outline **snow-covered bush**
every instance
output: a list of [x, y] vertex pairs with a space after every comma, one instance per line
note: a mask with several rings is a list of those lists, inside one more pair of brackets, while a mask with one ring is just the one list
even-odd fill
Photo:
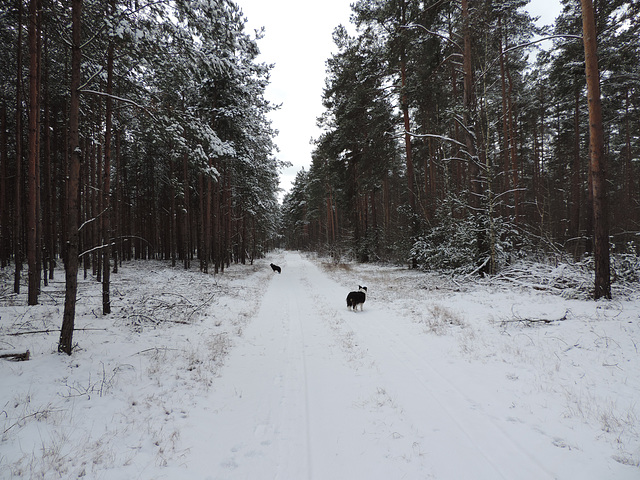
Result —
[[411, 250], [411, 258], [415, 260], [419, 268], [427, 270], [453, 270], [461, 273], [471, 268], [476, 255], [475, 240], [464, 231], [457, 231], [449, 226], [440, 226], [434, 228], [430, 231], [416, 240]]
[[410, 251], [410, 257], [419, 268], [426, 270], [445, 270], [463, 273], [473, 270], [475, 261], [478, 256], [476, 228], [470, 217], [456, 218], [454, 214], [454, 199], [445, 200], [437, 211], [432, 225], [425, 230], [423, 234], [415, 240]]
[[627, 245], [626, 253], [612, 255], [611, 270], [613, 281], [618, 281], [623, 283], [628, 282], [628, 283], [637, 282], [640, 278], [640, 257], [636, 253], [636, 248], [634, 242], [629, 242]]
[[431, 224], [414, 242], [410, 251], [410, 258], [415, 261], [418, 267], [425, 270], [445, 271], [462, 274], [474, 271], [493, 253], [493, 260], [496, 264], [497, 270], [514, 261], [526, 257], [526, 252], [533, 250], [529, 236], [520, 228], [507, 220], [500, 218], [490, 218], [487, 214], [475, 218], [465, 213], [465, 206], [456, 198], [445, 199], [437, 211]]

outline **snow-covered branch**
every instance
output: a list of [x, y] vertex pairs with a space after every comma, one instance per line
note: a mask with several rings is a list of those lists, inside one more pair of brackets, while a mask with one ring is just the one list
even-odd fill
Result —
[[503, 51], [501, 55], [492, 60], [488, 67], [478, 76], [476, 82], [484, 76], [499, 61], [501, 57], [508, 53], [519, 49], [528, 47], [538, 43], [558, 38], [571, 39], [575, 39], [582, 40], [582, 35], [564, 34], [560, 34], [558, 35], [554, 35], [546, 36], [536, 40], [520, 44], [510, 47]]
[[156, 121], [159, 121], [157, 117], [150, 111], [145, 107], [132, 100], [103, 92], [93, 90], [89, 89], [81, 89], [80, 92], [106, 97], [108, 97], [117, 101], [123, 102], [134, 106], [144, 111], [145, 112]]
[[116, 245], [115, 244], [115, 242], [96, 246], [79, 254], [78, 258], [82, 258], [83, 256], [102, 249], [105, 248]]
[[440, 135], [432, 134], [418, 134], [405, 130], [404, 133], [417, 138], [433, 138], [452, 143], [461, 147], [466, 148], [466, 145], [459, 141], [449, 137]]
[[413, 23], [402, 26], [401, 28], [419, 28], [431, 35], [436, 36], [450, 43], [456, 47], [459, 51], [463, 50], [461, 46], [450, 38], [449, 37], [434, 31], [428, 29], [422, 25]]
[[510, 52], [521, 48], [525, 48], [532, 45], [546, 41], [558, 38], [571, 39], [582, 40], [582, 35], [564, 34], [554, 35], [546, 36], [536, 40], [517, 45], [508, 48], [504, 50], [503, 55]]
[[99, 218], [106, 212], [109, 210], [107, 209], [105, 209], [96, 216], [87, 220], [78, 228], [78, 232], [82, 231], [83, 228], [89, 224], [93, 222]]

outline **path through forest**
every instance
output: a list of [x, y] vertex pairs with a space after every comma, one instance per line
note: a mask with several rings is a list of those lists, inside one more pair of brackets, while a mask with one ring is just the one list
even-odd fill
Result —
[[201, 469], [206, 478], [344, 479], [457, 478], [492, 479], [540, 479], [554, 478], [544, 467], [551, 458], [540, 458], [527, 435], [519, 439], [484, 412], [482, 406], [465, 392], [465, 388], [440, 369], [446, 365], [446, 358], [438, 359], [429, 354], [429, 336], [411, 336], [412, 330], [396, 323], [403, 322], [383, 306], [369, 300], [361, 313], [347, 311], [345, 299], [347, 292], [309, 261], [296, 253], [286, 253], [283, 259], [281, 275], [274, 274], [257, 315], [246, 328], [244, 341], [232, 351], [203, 412], [190, 414], [201, 437], [207, 439], [191, 449], [190, 471]]

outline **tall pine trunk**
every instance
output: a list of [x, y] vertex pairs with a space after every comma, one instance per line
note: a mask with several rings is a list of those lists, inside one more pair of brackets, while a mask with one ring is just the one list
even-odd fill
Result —
[[634, 171], [632, 160], [632, 154], [631, 131], [629, 119], [630, 115], [630, 103], [629, 86], [625, 93], [625, 145], [624, 168], [624, 181], [625, 209], [628, 213], [626, 223], [622, 226], [630, 231], [636, 223], [637, 219], [637, 207], [634, 203], [634, 194], [635, 190]]
[[198, 254], [200, 262], [200, 271], [204, 273], [208, 273], [208, 270], [206, 254], [206, 243], [207, 239], [205, 234], [206, 230], [205, 209], [204, 179], [204, 175], [201, 171], [198, 175], [198, 189], [199, 213], [200, 222], [199, 220], [200, 231], [198, 247]]
[[483, 193], [483, 188], [480, 170], [480, 160], [478, 156], [477, 140], [474, 127], [475, 97], [473, 86], [473, 76], [471, 43], [470, 18], [468, 0], [462, 0], [463, 38], [464, 43], [463, 60], [463, 71], [464, 75], [463, 86], [463, 124], [465, 144], [468, 155], [470, 190], [469, 204], [476, 228], [476, 233], [478, 254], [479, 272], [483, 275], [487, 273], [494, 273], [494, 265], [487, 260], [489, 253], [486, 231], [482, 221], [481, 208], [481, 200]]
[[508, 93], [507, 97], [508, 101], [509, 123], [509, 129], [511, 168], [513, 190], [514, 208], [514, 220], [517, 225], [519, 223], [520, 211], [519, 177], [519, 165], [517, 151], [517, 134], [513, 101], [513, 84], [510, 72], [507, 68], [506, 72], [509, 85]]
[[10, 254], [10, 244], [9, 233], [11, 230], [10, 225], [9, 208], [8, 187], [7, 183], [8, 171], [8, 147], [7, 124], [7, 110], [4, 101], [0, 107], [0, 216], [0, 267], [4, 268], [9, 264]]
[[[410, 123], [408, 99], [407, 92], [407, 81], [406, 66], [407, 62], [406, 55], [406, 43], [403, 38], [402, 42], [400, 63], [401, 79], [401, 104], [405, 133], [404, 135], [408, 185], [409, 203], [411, 210], [411, 214], [415, 213], [416, 203], [414, 181], [414, 168], [412, 156], [412, 152], [410, 132]], [[406, 1], [402, 0], [401, 9], [401, 24], [403, 28], [406, 23]]]
[[[43, 171], [40, 177], [42, 189], [42, 200], [41, 205], [42, 213], [43, 261], [43, 274], [44, 286], [48, 285], [49, 275], [53, 273], [53, 266], [54, 260], [53, 255], [55, 242], [53, 236], [52, 184], [54, 185], [52, 178], [51, 160], [52, 156], [51, 145], [51, 115], [48, 88], [48, 71], [43, 69], [42, 82], [43, 124], [42, 133], [43, 137], [42, 141], [43, 157]], [[45, 60], [42, 62], [45, 66], [47, 62], [47, 47], [45, 44]]]
[[79, 98], [81, 58], [81, 28], [82, 0], [72, 0], [71, 90], [70, 95], [69, 124], [69, 146], [71, 150], [69, 170], [67, 185], [67, 214], [68, 220], [67, 227], [68, 231], [67, 236], [68, 246], [65, 265], [65, 278], [66, 282], [65, 297], [65, 304], [60, 338], [58, 350], [69, 355], [72, 353], [77, 287], [79, 237], [78, 226], [79, 201], [78, 192], [80, 180], [80, 163], [82, 154], [79, 143]]
[[605, 298], [611, 299], [608, 212], [605, 173], [604, 140], [604, 133], [602, 119], [602, 114], [596, 34], [594, 12], [592, 0], [581, 0], [583, 25], [583, 38], [585, 54], [585, 68], [587, 81], [590, 133], [590, 170], [592, 177], [593, 203], [595, 278], [594, 299]]
[[[580, 150], [580, 121], [579, 114], [580, 88], [576, 86], [576, 90], [574, 118], [574, 154], [571, 172], [571, 197], [570, 222], [571, 230], [570, 234], [574, 237], [580, 236], [580, 193], [581, 173]], [[581, 242], [576, 241], [574, 253], [574, 258], [577, 262], [580, 257], [580, 246]]]
[[[506, 80], [506, 72], [504, 48], [504, 37], [501, 30], [500, 55], [500, 72], [502, 100], [502, 128], [503, 142], [502, 149], [503, 171], [503, 192], [508, 192], [510, 188], [510, 177], [509, 173], [510, 169], [509, 163], [509, 142], [508, 111], [507, 91]], [[498, 24], [501, 29], [501, 17], [499, 17]]]
[[38, 301], [39, 279], [39, 271], [37, 267], [37, 180], [36, 176], [37, 170], [36, 165], [39, 159], [38, 144], [38, 126], [39, 106], [38, 83], [38, 0], [30, 0], [29, 13], [29, 29], [28, 27], [30, 61], [29, 66], [29, 129], [28, 150], [29, 154], [27, 176], [28, 186], [27, 209], [27, 255], [29, 271], [28, 276], [28, 305], [36, 305]]
[[22, 26], [23, 4], [22, 0], [18, 0], [18, 27], [17, 50], [16, 54], [17, 58], [16, 93], [16, 119], [15, 123], [16, 143], [15, 152], [16, 150], [14, 193], [14, 215], [13, 246], [15, 267], [14, 278], [14, 293], [20, 294], [20, 283], [22, 264], [22, 201], [21, 194], [22, 190], [21, 186], [22, 178], [22, 53]]
[[182, 240], [183, 262], [184, 269], [190, 269], [190, 256], [191, 252], [190, 245], [190, 229], [189, 214], [190, 206], [189, 191], [188, 160], [188, 156], [186, 152], [183, 155], [183, 160], [182, 164], [183, 170], [183, 190], [182, 203], [183, 201], [182, 210]]
[[[113, 75], [114, 45], [112, 40], [109, 44], [107, 54], [107, 62], [106, 111], [104, 144], [104, 171], [103, 194], [103, 207], [104, 211], [103, 220], [103, 261], [102, 284], [103, 314], [106, 315], [111, 313], [110, 296], [110, 282], [111, 232], [110, 184], [111, 170], [111, 149], [112, 132], [113, 102], [111, 96], [113, 93]], [[115, 2], [111, 0], [111, 13], [115, 12]]]
[[120, 175], [121, 165], [120, 142], [121, 135], [120, 130], [116, 130], [115, 133], [116, 141], [115, 139], [116, 147], [115, 156], [116, 160], [115, 173], [115, 202], [111, 202], [115, 226], [114, 224], [111, 229], [115, 232], [115, 240], [113, 273], [118, 273], [118, 265], [122, 260], [122, 233], [121, 224], [122, 220], [121, 209], [121, 180]]

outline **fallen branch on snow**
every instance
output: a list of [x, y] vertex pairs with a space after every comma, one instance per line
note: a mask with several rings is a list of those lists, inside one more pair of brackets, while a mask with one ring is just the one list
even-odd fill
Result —
[[[28, 331], [22, 332], [8, 333], [7, 336], [17, 336], [33, 334], [47, 333], [58, 333], [61, 331], [58, 329], [48, 329], [46, 330]], [[105, 328], [75, 328], [74, 331], [105, 331]]]
[[165, 347], [153, 347], [135, 353], [130, 355], [131, 356], [139, 355], [142, 354], [153, 351], [153, 352], [158, 353], [162, 350], [165, 351], [178, 351], [178, 349], [171, 348]]
[[555, 319], [539, 318], [519, 318], [516, 314], [514, 319], [510, 320], [503, 320], [501, 325], [505, 325], [511, 323], [523, 323], [529, 326], [539, 323], [547, 324], [551, 324], [551, 323], [563, 321], [567, 319], [568, 311], [565, 311], [564, 315], [560, 318]]
[[20, 353], [6, 353], [0, 354], [0, 359], [5, 359], [11, 361], [28, 361], [30, 356], [30, 352], [28, 349], [26, 352]]

